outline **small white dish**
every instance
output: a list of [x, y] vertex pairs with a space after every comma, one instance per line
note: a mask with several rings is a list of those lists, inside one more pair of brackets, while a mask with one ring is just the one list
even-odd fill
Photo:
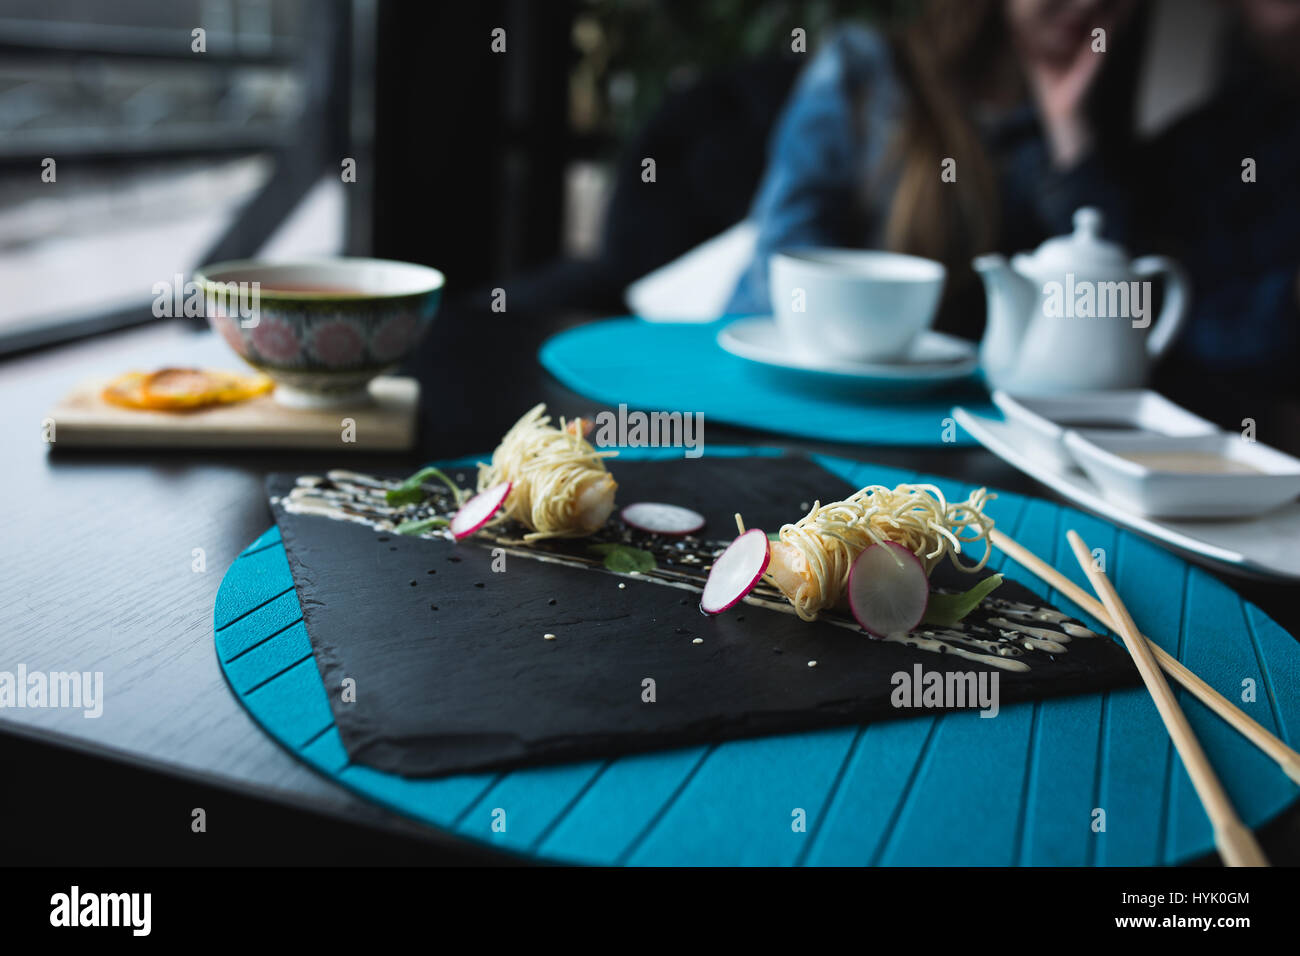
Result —
[[1142, 432], [1165, 436], [1213, 435], [1218, 431], [1212, 423], [1192, 414], [1156, 392], [1148, 390], [1125, 390], [1079, 393], [1066, 396], [1014, 395], [1002, 390], [992, 392], [992, 401], [1004, 414], [1008, 422], [1019, 429], [1031, 454], [1061, 470], [1073, 469], [1077, 463], [1063, 442], [1067, 429], [1086, 430], [1114, 429], [1118, 432]]
[[1290, 503], [1262, 516], [1232, 520], [1155, 519], [1109, 501], [1089, 477], [1077, 469], [1059, 470], [1026, 452], [1022, 430], [1005, 421], [974, 414], [958, 406], [952, 413], [958, 424], [994, 454], [1079, 507], [1164, 544], [1179, 553], [1233, 573], [1300, 582], [1300, 512], [1300, 502]]
[[717, 341], [724, 350], [742, 359], [770, 367], [854, 380], [865, 384], [910, 386], [945, 384], [970, 377], [978, 366], [977, 345], [962, 339], [932, 331], [920, 333], [906, 357], [893, 362], [860, 362], [843, 359], [810, 358], [791, 352], [781, 331], [771, 317], [757, 316], [738, 320], [727, 325], [718, 333]]
[[1178, 436], [1067, 430], [1063, 442], [1080, 466], [1109, 500], [1145, 516], [1193, 519], [1239, 518], [1263, 514], [1300, 497], [1300, 460], [1237, 435], [1220, 432], [1207, 435]]

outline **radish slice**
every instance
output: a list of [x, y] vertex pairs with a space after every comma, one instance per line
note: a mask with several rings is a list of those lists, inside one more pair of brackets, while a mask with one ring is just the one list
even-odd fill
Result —
[[708, 614], [720, 613], [734, 606], [758, 583], [768, 566], [770, 555], [769, 539], [761, 529], [749, 529], [738, 537], [715, 561], [703, 589], [700, 604], [701, 610]]
[[920, 624], [925, 614], [929, 599], [929, 581], [921, 562], [912, 552], [894, 542], [869, 546], [858, 556], [850, 570], [846, 593], [854, 617], [865, 630], [878, 637], [887, 637], [907, 633]]
[[631, 527], [647, 532], [670, 535], [684, 535], [697, 531], [705, 525], [705, 518], [693, 510], [670, 504], [654, 502], [639, 502], [626, 506], [621, 513], [622, 520]]
[[455, 539], [459, 540], [474, 533], [490, 520], [508, 496], [512, 487], [512, 482], [504, 482], [483, 491], [468, 499], [451, 520], [450, 529]]

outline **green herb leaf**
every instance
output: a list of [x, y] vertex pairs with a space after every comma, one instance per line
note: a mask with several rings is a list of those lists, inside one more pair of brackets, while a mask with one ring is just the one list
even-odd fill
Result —
[[943, 627], [953, 627], [979, 606], [981, 602], [1003, 582], [1002, 574], [995, 574], [981, 581], [965, 592], [954, 594], [931, 593], [927, 609], [922, 623]]
[[462, 491], [453, 481], [440, 470], [431, 466], [422, 469], [405, 480], [396, 488], [388, 490], [385, 495], [386, 503], [391, 506], [396, 506], [419, 503], [428, 496], [424, 488], [425, 483], [430, 479], [439, 479], [452, 491], [454, 501], [459, 505], [462, 499]]
[[394, 529], [396, 533], [407, 535], [419, 535], [429, 530], [448, 526], [449, 522], [446, 518], [435, 516], [426, 519], [410, 520], [397, 525]]
[[603, 564], [607, 569], [621, 573], [646, 572], [657, 568], [657, 563], [653, 553], [626, 545], [615, 543], [590, 544], [587, 550], [603, 556]]

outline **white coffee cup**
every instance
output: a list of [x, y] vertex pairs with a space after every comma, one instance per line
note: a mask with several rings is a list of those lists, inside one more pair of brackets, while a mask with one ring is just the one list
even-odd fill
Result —
[[770, 286], [774, 318], [791, 350], [806, 359], [835, 359], [868, 362], [885, 362], [905, 358], [918, 336], [932, 324], [946, 280], [946, 268], [939, 262], [914, 256], [882, 251], [812, 248], [778, 252], [770, 258]]

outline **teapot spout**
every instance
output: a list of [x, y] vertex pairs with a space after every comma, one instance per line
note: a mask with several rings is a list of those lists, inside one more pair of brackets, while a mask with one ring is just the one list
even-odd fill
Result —
[[971, 265], [984, 281], [987, 300], [987, 324], [980, 348], [981, 365], [990, 384], [995, 387], [1005, 387], [1011, 384], [1024, 338], [1037, 300], [1037, 291], [1031, 282], [1016, 271], [1004, 256], [996, 253], [976, 257]]

